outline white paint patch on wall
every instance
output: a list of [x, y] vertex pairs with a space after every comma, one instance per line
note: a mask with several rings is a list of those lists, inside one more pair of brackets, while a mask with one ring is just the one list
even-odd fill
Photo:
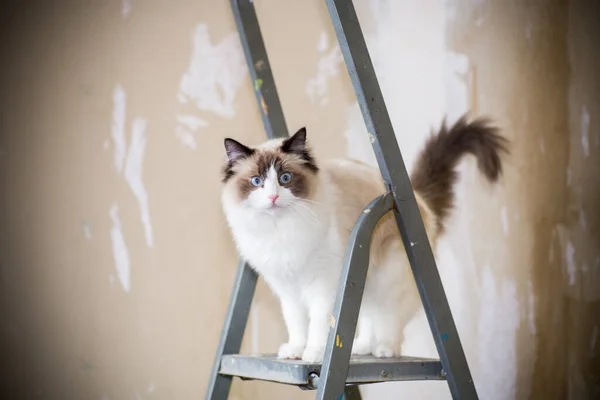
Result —
[[121, 12], [123, 17], [126, 17], [131, 13], [132, 9], [132, 0], [122, 0], [122, 5]]
[[535, 320], [535, 296], [531, 280], [527, 281], [528, 305], [528, 324], [530, 332], [534, 337], [537, 332]]
[[117, 276], [125, 292], [129, 293], [130, 289], [130, 261], [129, 254], [121, 228], [121, 225], [118, 213], [119, 213], [119, 206], [114, 202], [109, 212], [113, 225], [110, 232], [116, 271], [117, 271]]
[[147, 121], [137, 117], [133, 122], [132, 127], [131, 143], [130, 143], [124, 175], [127, 182], [138, 201], [141, 215], [141, 219], [144, 226], [146, 242], [148, 247], [153, 247], [154, 245], [152, 225], [150, 219], [148, 195], [143, 183], [143, 163], [147, 139], [146, 134]]
[[546, 153], [545, 142], [543, 137], [541, 137], [540, 140], [540, 150], [542, 154], [544, 154]]
[[581, 118], [581, 141], [584, 155], [587, 157], [589, 156], [589, 134], [590, 116], [586, 106], [585, 105], [582, 107]]
[[[478, 379], [475, 379], [479, 396], [483, 399], [495, 400], [516, 398], [517, 369], [516, 338], [516, 332], [520, 322], [519, 304], [515, 282], [509, 281], [497, 281], [491, 269], [487, 265], [482, 272], [481, 283], [480, 308], [478, 329], [479, 335], [479, 365], [487, 367], [477, 371]], [[495, 366], [495, 368], [490, 368], [486, 366]]]
[[587, 230], [587, 224], [585, 212], [582, 208], [579, 212], [579, 222], [581, 227], [585, 230]]
[[569, 239], [566, 243], [565, 258], [566, 264], [566, 268], [569, 280], [569, 285], [575, 285], [576, 279], [577, 267], [575, 261], [575, 247]]
[[509, 222], [508, 218], [507, 207], [506, 206], [502, 206], [501, 211], [501, 217], [503, 232], [505, 236], [508, 236], [509, 232]]
[[122, 172], [124, 164], [126, 152], [126, 138], [125, 134], [126, 112], [126, 94], [123, 88], [120, 84], [117, 84], [113, 91], [113, 104], [112, 127], [111, 132], [114, 145], [114, 163], [117, 170], [120, 174]]
[[91, 226], [90, 225], [88, 222], [84, 222], [82, 228], [83, 228], [84, 236], [85, 236], [87, 240], [91, 240], [92, 238]]
[[[324, 31], [319, 40], [317, 47], [317, 51], [321, 54], [317, 66], [317, 75], [309, 79], [306, 85], [306, 92], [311, 102], [316, 103], [323, 106], [328, 104], [329, 100], [327, 96], [328, 82], [330, 78], [337, 76], [343, 59], [340, 49], [334, 41], [332, 44]], [[329, 46], [333, 44], [331, 48]]]
[[247, 68], [237, 33], [233, 32], [227, 35], [215, 46], [211, 42], [207, 24], [198, 24], [194, 30], [193, 37], [193, 51], [190, 63], [187, 70], [181, 78], [178, 96], [179, 101], [183, 103], [191, 101], [201, 110], [214, 113], [221, 117], [232, 119], [235, 115], [234, 99], [247, 74]]
[[470, 109], [469, 94], [470, 81], [469, 68], [470, 62], [468, 57], [464, 54], [448, 51], [446, 54], [446, 74], [445, 78], [446, 88], [446, 113], [449, 125], [456, 120], [463, 114]]
[[377, 162], [363, 120], [358, 103], [356, 101], [346, 109], [347, 119], [347, 129], [343, 132], [346, 139], [346, 153], [347, 157], [362, 161], [372, 166], [377, 166]]
[[176, 135], [179, 139], [182, 144], [187, 147], [193, 149], [197, 149], [197, 144], [196, 140], [195, 135], [200, 128], [203, 128], [209, 125], [207, 122], [198, 117], [194, 115], [179, 114], [176, 117], [178, 124], [176, 127]]

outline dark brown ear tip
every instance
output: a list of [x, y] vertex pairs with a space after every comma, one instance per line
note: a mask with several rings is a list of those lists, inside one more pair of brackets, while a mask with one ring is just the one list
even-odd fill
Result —
[[298, 137], [306, 137], [307, 130], [306, 127], [303, 127], [299, 129], [298, 130], [293, 136]]

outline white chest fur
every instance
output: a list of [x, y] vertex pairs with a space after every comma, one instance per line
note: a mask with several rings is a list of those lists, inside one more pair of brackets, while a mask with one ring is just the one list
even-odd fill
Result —
[[226, 208], [227, 218], [233, 234], [240, 255], [267, 279], [279, 277], [292, 278], [311, 268], [318, 258], [325, 256], [331, 247], [330, 226], [327, 216], [317, 210], [301, 214], [289, 209], [276, 210], [277, 215], [248, 213], [243, 210], [234, 210]]

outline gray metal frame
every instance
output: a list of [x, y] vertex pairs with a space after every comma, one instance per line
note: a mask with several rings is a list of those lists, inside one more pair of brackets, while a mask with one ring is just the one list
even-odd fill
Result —
[[[357, 220], [348, 243], [333, 314], [335, 322], [329, 334], [323, 366], [291, 361], [284, 361], [262, 356], [238, 356], [258, 276], [245, 263], [240, 263], [207, 393], [206, 399], [227, 399], [233, 375], [248, 379], [270, 380], [317, 390], [316, 397], [320, 400], [336, 400], [342, 398], [357, 400], [361, 398], [357, 384], [395, 380], [428, 379], [446, 379], [454, 399], [478, 399], [477, 395], [415, 198], [354, 7], [351, 0], [325, 0], [375, 153], [388, 192], [372, 201]], [[415, 280], [441, 360], [400, 358], [391, 360], [351, 359], [351, 350], [368, 267], [371, 235], [379, 219], [390, 211], [394, 212]], [[253, 83], [258, 105], [268, 138], [289, 136], [252, 0], [230, 0]]]
[[249, 313], [257, 282], [257, 274], [244, 262], [240, 261], [236, 277], [219, 343], [208, 386], [206, 397], [208, 399], [227, 399], [232, 381], [232, 376], [223, 375], [219, 373], [222, 356], [229, 354], [235, 354], [239, 353]]

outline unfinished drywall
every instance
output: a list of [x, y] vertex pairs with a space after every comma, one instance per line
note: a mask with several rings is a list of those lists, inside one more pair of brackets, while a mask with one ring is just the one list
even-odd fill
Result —
[[[263, 140], [264, 132], [228, 2], [136, 0], [44, 2], [30, 0], [3, 6], [0, 16], [2, 66], [0, 70], [0, 337], [3, 371], [0, 388], [3, 398], [184, 399], [203, 397], [238, 259], [219, 205], [220, 171], [225, 135], [253, 144]], [[426, 137], [447, 116], [450, 122], [466, 111], [493, 116], [514, 146], [500, 185], [490, 186], [479, 175], [472, 159], [462, 163], [457, 206], [437, 255], [440, 271], [481, 399], [594, 398], [600, 396], [599, 353], [600, 233], [600, 114], [599, 7], [583, 0], [548, 0], [536, 2], [477, 0], [356, 0], [356, 7], [403, 155], [409, 168]], [[305, 126], [319, 158], [348, 156], [375, 163], [324, 1], [254, 0], [289, 129]], [[260, 281], [243, 345], [243, 352], [274, 352], [286, 335], [277, 300]], [[409, 382], [363, 387], [364, 399], [450, 399], [445, 382]], [[315, 394], [268, 383], [235, 381], [231, 399], [310, 399]], [[426, 322], [421, 313], [406, 328], [405, 354], [436, 356]]]

